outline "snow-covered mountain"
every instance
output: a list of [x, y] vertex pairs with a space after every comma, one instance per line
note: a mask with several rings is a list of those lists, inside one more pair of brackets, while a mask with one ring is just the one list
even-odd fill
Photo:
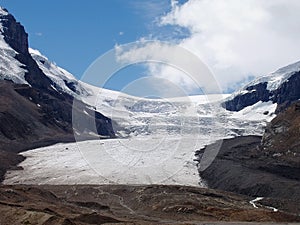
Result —
[[[216, 96], [216, 101], [211, 102], [212, 97], [202, 96], [196, 96], [184, 98], [168, 99], [158, 100], [139, 98], [117, 92], [95, 87], [77, 80], [72, 74], [50, 61], [37, 50], [28, 48], [27, 37], [23, 27], [5, 10], [1, 9], [0, 16], [2, 33], [0, 40], [2, 53], [0, 55], [3, 69], [0, 73], [0, 79], [12, 80], [15, 83], [26, 84], [34, 86], [44, 85], [43, 89], [46, 89], [58, 94], [65, 93], [86, 103], [97, 109], [101, 113], [117, 122], [114, 128], [117, 133], [122, 136], [157, 133], [169, 133], [178, 134], [182, 132], [190, 133], [196, 133], [200, 129], [206, 132], [213, 133], [214, 126], [219, 126], [224, 127], [221, 131], [228, 135], [255, 134], [261, 134], [266, 120], [273, 118], [274, 105], [263, 103], [261, 106], [258, 104], [249, 107], [238, 113], [228, 112], [220, 107], [220, 101], [227, 95], [221, 96]], [[18, 27], [16, 34], [9, 32], [11, 24]], [[269, 110], [268, 114], [264, 113]], [[23, 53], [24, 57], [20, 57]]]
[[[208, 134], [216, 133], [218, 130], [220, 136], [232, 136], [250, 134], [262, 134], [265, 123], [273, 118], [276, 105], [269, 103], [256, 104], [236, 113], [225, 110], [220, 106], [223, 99], [230, 95], [191, 96], [169, 99], [149, 99], [141, 98], [114, 91], [96, 87], [79, 81], [71, 74], [50, 61], [37, 50], [29, 49], [31, 55], [42, 70], [53, 82], [53, 88], [60, 91], [65, 92], [81, 100], [94, 107], [98, 111], [117, 122], [114, 128], [115, 132], [121, 137], [128, 136], [159, 134], [163, 135], [170, 134], [176, 135], [181, 134], [194, 134], [204, 132]], [[216, 127], [222, 127], [222, 129], [216, 129]]]
[[38, 65], [45, 75], [49, 77], [53, 82], [53, 88], [59, 91], [61, 91], [69, 94], [75, 97], [80, 96], [88, 96], [89, 94], [87, 90], [80, 84], [74, 76], [67, 71], [60, 67], [49, 61], [47, 57], [43, 56], [38, 50], [35, 50], [31, 48], [29, 48], [29, 52]]
[[[178, 116], [180, 113], [181, 119], [185, 116], [185, 122], [192, 129], [192, 124], [198, 124], [193, 121], [193, 117], [197, 118], [211, 117], [214, 112], [218, 112], [217, 117], [235, 118], [244, 117], [249, 121], [249, 116], [254, 120], [270, 120], [277, 104], [281, 104], [287, 101], [292, 101], [300, 98], [299, 89], [286, 87], [288, 85], [294, 85], [299, 79], [300, 62], [288, 66], [280, 69], [275, 72], [257, 79], [230, 96], [219, 97], [217, 103], [207, 102], [206, 96], [159, 100], [152, 100], [134, 97], [125, 94], [96, 87], [82, 82], [76, 79], [72, 74], [50, 61], [37, 50], [28, 48], [27, 35], [22, 27], [5, 9], [1, 8], [0, 13], [0, 52], [1, 66], [0, 79], [5, 80], [10, 80], [17, 84], [27, 84], [31, 86], [37, 86], [41, 85], [45, 88], [58, 93], [65, 93], [83, 101], [94, 107], [107, 116], [114, 118], [118, 123], [126, 125], [127, 132], [145, 133], [149, 133], [149, 127], [145, 127], [148, 121], [152, 118], [151, 122], [157, 124], [150, 129], [159, 129], [160, 125], [170, 125], [176, 127], [179, 121]], [[223, 110], [219, 106], [220, 100], [225, 97], [228, 97], [224, 103], [225, 108], [230, 111], [241, 111], [238, 113], [233, 113]], [[16, 29], [10, 29], [11, 25], [17, 27]], [[290, 93], [290, 89], [298, 93]], [[163, 119], [168, 121], [164, 124]], [[132, 128], [130, 124], [135, 124]], [[240, 125], [236, 125], [238, 130]]]
[[[12, 107], [14, 111], [7, 112], [14, 117], [9, 117], [5, 114], [0, 114], [1, 121], [11, 118], [10, 123], [6, 123], [5, 132], [15, 120], [20, 120], [12, 130], [16, 130], [24, 123], [23, 132], [16, 132], [16, 136], [11, 137], [1, 130], [0, 135], [0, 145], [3, 141], [7, 146], [12, 146], [10, 138], [15, 138], [17, 144], [25, 142], [26, 149], [46, 145], [42, 140], [51, 136], [57, 141], [66, 141], [58, 137], [63, 134], [72, 135], [74, 130], [76, 135], [91, 134], [86, 128], [96, 117], [97, 133], [111, 138], [116, 134], [119, 138], [99, 142], [93, 141], [87, 141], [74, 144], [65, 144], [43, 148], [25, 153], [29, 158], [23, 163], [24, 171], [16, 171], [7, 175], [7, 183], [102, 183], [110, 182], [123, 183], [154, 183], [198, 185], [199, 178], [193, 157], [196, 150], [219, 139], [243, 135], [262, 135], [267, 121], [273, 120], [277, 103], [264, 96], [267, 86], [267, 82], [258, 82], [246, 87], [244, 91], [236, 93], [225, 102], [227, 110], [220, 105], [228, 95], [204, 96], [191, 96], [169, 99], [148, 99], [131, 96], [126, 94], [97, 87], [79, 81], [71, 74], [50, 61], [38, 51], [29, 48], [26, 34], [23, 27], [5, 10], [1, 8], [0, 15], [1, 34], [0, 43], [0, 58], [1, 62], [0, 83], [11, 89], [9, 99], [18, 98], [18, 102]], [[83, 128], [73, 130], [72, 112], [74, 109], [73, 100], [80, 102], [79, 107], [75, 107], [76, 112], [87, 119], [81, 124]], [[254, 100], [233, 112], [229, 106], [236, 99], [248, 95]], [[37, 141], [34, 145], [29, 145], [33, 140]], [[21, 146], [18, 150], [24, 150], [25, 146]], [[32, 125], [27, 128], [28, 120]], [[291, 80], [293, 74], [285, 80]], [[283, 82], [280, 87], [288, 82]]]
[[[19, 151], [62, 141], [69, 141], [74, 140], [72, 122], [72, 111], [77, 112], [88, 123], [93, 120], [96, 114], [97, 133], [103, 136], [113, 137], [114, 135], [110, 119], [95, 111], [87, 104], [79, 101], [79, 106], [75, 110], [73, 107], [73, 97], [72, 92], [74, 79], [64, 70], [59, 71], [67, 77], [68, 82], [64, 83], [57, 70], [54, 76], [52, 72], [60, 68], [53, 67], [46, 69], [48, 65], [42, 65], [42, 57], [34, 59], [29, 52], [28, 43], [28, 36], [23, 26], [10, 14], [4, 9], [0, 7], [0, 84], [1, 88], [0, 103], [0, 146], [7, 151]], [[84, 89], [74, 89], [73, 92], [84, 96], [88, 94]], [[90, 131], [84, 131], [87, 135]], [[44, 71], [49, 72], [46, 75]]]
[[239, 111], [248, 106], [255, 104], [259, 102], [270, 102], [278, 104], [277, 111], [278, 112], [286, 108], [294, 102], [300, 99], [300, 61], [279, 69], [276, 71], [267, 75], [260, 77], [255, 80], [251, 82], [228, 98], [223, 105], [227, 110], [234, 111]]
[[[51, 62], [44, 56], [36, 50], [29, 49], [28, 57], [32, 58], [42, 73], [39, 76], [46, 76], [48, 85], [42, 89], [37, 90], [46, 91], [61, 96], [70, 96], [89, 105], [89, 108], [81, 108], [81, 113], [91, 115], [91, 108], [104, 114], [105, 118], [111, 118], [114, 133], [119, 137], [129, 137], [99, 141], [87, 141], [70, 144], [61, 144], [29, 151], [23, 154], [29, 157], [20, 165], [25, 169], [21, 171], [15, 171], [7, 173], [5, 183], [50, 184], [91, 183], [95, 184], [112, 183], [148, 184], [155, 183], [171, 184], [198, 185], [199, 181], [196, 164], [193, 160], [194, 154], [196, 150], [221, 138], [226, 138], [234, 136], [251, 134], [262, 135], [265, 124], [274, 117], [272, 113], [277, 105], [266, 103], [250, 106], [238, 112], [230, 112], [221, 107], [222, 99], [228, 96], [189, 96], [185, 98], [163, 99], [148, 99], [131, 96], [118, 92], [96, 87], [77, 80], [73, 75]], [[27, 80], [26, 71], [22, 85], [27, 83], [36, 88], [35, 80]], [[47, 108], [38, 98], [36, 103], [40, 105], [41, 109]], [[84, 132], [84, 128], [77, 133]], [[271, 112], [266, 115], [265, 111]]]
[[1, 62], [0, 69], [1, 67], [0, 74], [0, 79], [6, 79], [11, 80], [16, 83], [24, 84], [28, 84], [29, 83], [25, 80], [25, 76], [26, 70], [21, 67], [25, 65], [21, 63], [14, 57], [19, 53], [11, 47], [4, 39], [4, 32], [6, 28], [2, 23], [8, 21], [9, 16], [10, 16], [8, 12], [4, 9], [0, 7], [0, 58]]

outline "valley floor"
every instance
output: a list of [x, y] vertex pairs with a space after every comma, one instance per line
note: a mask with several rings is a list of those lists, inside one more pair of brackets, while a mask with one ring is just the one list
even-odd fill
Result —
[[[125, 224], [129, 225], [137, 224], [141, 225], [152, 224], [183, 224], [187, 225], [216, 224], [243, 224], [247, 225], [260, 224], [270, 225], [273, 224], [289, 224], [286, 222], [300, 222], [300, 217], [280, 211], [276, 212], [257, 202], [257, 209], [250, 203], [251, 198], [214, 190], [194, 187], [152, 185], [148, 186], [142, 185], [73, 185], [66, 186], [58, 185], [44, 185], [34, 186], [22, 185], [12, 186], [2, 185], [0, 188], [0, 210], [1, 212], [0, 223], [2, 225], [37, 224], [52, 225], [62, 225], [105, 224]], [[232, 221], [245, 221], [245, 223], [241, 222], [237, 222], [229, 223]]]

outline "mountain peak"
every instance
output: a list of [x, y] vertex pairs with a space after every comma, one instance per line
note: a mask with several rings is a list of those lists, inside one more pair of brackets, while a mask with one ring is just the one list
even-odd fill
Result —
[[7, 9], [4, 8], [0, 6], [0, 15], [8, 15], [9, 14], [7, 10]]
[[31, 48], [28, 49], [30, 54], [33, 55], [37, 55], [45, 58], [47, 57], [43, 56], [39, 50]]
[[24, 27], [18, 22], [16, 20], [13, 15], [9, 14], [7, 10], [3, 8], [0, 8], [0, 19], [1, 33], [3, 36], [6, 43], [17, 52], [22, 54], [29, 55], [28, 50], [28, 35], [25, 31]]
[[274, 72], [273, 74], [281, 74], [285, 73], [294, 72], [300, 71], [300, 61], [293, 63], [279, 69]]

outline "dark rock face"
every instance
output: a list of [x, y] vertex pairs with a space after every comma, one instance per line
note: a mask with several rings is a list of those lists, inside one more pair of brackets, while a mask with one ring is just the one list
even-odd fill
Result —
[[[65, 142], [74, 141], [72, 114], [73, 110], [84, 118], [85, 123], [94, 119], [99, 129], [97, 130], [100, 135], [108, 137], [114, 137], [114, 132], [112, 126], [112, 121], [108, 118], [99, 113], [92, 110], [82, 102], [79, 108], [73, 109], [73, 99], [67, 95], [63, 95], [54, 96], [48, 93], [35, 88], [30, 87], [26, 85], [15, 84], [8, 81], [0, 81], [0, 147], [2, 151], [16, 152], [60, 142]], [[90, 137], [82, 135], [84, 140]], [[86, 115], [87, 112], [90, 116]], [[82, 127], [85, 127], [83, 123]]]
[[296, 101], [300, 99], [300, 72], [297, 72], [289, 78], [288, 82], [283, 83], [280, 87], [279, 89], [275, 90], [272, 94], [272, 101], [278, 103], [277, 112], [281, 112], [283, 111], [292, 104]]
[[68, 88], [74, 92], [74, 93], [79, 94], [79, 93], [76, 88], [76, 84], [73, 82], [69, 82], [66, 80], [64, 80], [64, 82]]
[[[80, 103], [80, 107], [74, 109], [73, 104], [73, 97], [66, 93], [58, 91], [53, 88], [56, 85], [45, 75], [31, 56], [28, 51], [28, 45], [27, 34], [21, 24], [17, 22], [13, 16], [9, 14], [7, 15], [0, 15], [0, 21], [3, 27], [3, 33], [4, 39], [17, 53], [15, 57], [19, 62], [25, 65], [24, 67], [27, 71], [25, 75], [25, 80], [31, 85], [21, 84], [14, 84], [13, 82], [4, 80], [0, 81], [0, 150], [6, 152], [18, 152], [59, 142], [65, 142], [74, 141], [72, 121], [72, 114], [73, 110], [87, 121], [93, 120], [97, 127], [98, 134], [107, 137], [115, 137], [112, 125], [112, 121], [108, 118], [97, 112], [91, 110], [89, 106], [82, 102]], [[82, 139], [93, 138], [84, 133]]]
[[251, 92], [242, 95], [238, 95], [234, 98], [223, 103], [223, 107], [230, 111], [239, 111], [246, 107], [254, 104], [260, 101], [264, 102], [271, 101], [274, 103], [278, 103], [278, 106], [276, 112], [277, 113], [282, 111], [300, 98], [300, 72], [295, 72], [289, 79], [287, 82], [282, 83], [278, 89], [271, 91], [267, 90], [267, 83], [260, 83], [252, 86], [248, 86], [246, 90]]
[[26, 81], [35, 88], [48, 89], [53, 92], [49, 85], [53, 85], [53, 82], [43, 73], [34, 60], [30, 55], [28, 49], [28, 36], [23, 26], [15, 20], [15, 18], [10, 14], [0, 16], [0, 18], [3, 28], [3, 33], [4, 39], [7, 43], [9, 45], [18, 53], [15, 57], [19, 62], [25, 65], [24, 69], [28, 70], [26, 71], [25, 77]]
[[256, 85], [248, 87], [247, 88], [246, 90], [250, 92], [243, 95], [239, 95], [235, 97], [235, 98], [224, 103], [224, 105], [227, 110], [234, 111], [239, 111], [246, 107], [254, 104], [260, 101], [269, 101], [270, 94], [268, 90], [267, 89], [267, 83], [261, 83]]
[[15, 50], [19, 53], [24, 54], [29, 54], [28, 51], [28, 34], [26, 33], [24, 28], [20, 23], [16, 22], [15, 18], [10, 14], [6, 15], [0, 15], [0, 20], [3, 26], [3, 30], [4, 40]]

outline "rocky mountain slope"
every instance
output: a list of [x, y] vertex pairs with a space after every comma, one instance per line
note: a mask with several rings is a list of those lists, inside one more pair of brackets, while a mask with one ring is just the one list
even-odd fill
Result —
[[[22, 25], [15, 20], [15, 18], [4, 9], [0, 7], [0, 114], [0, 152], [19, 152], [25, 150], [60, 142], [68, 142], [74, 140], [72, 122], [72, 109], [84, 119], [83, 124], [95, 120], [98, 134], [107, 137], [114, 137], [114, 133], [110, 119], [95, 111], [88, 105], [82, 102], [77, 103], [77, 108], [73, 108], [73, 103], [74, 97], [69, 93], [77, 90], [72, 90], [72, 84], [66, 83], [70, 88], [70, 92], [64, 92], [56, 88], [57, 84], [47, 76], [44, 73], [28, 51], [28, 43], [27, 34]], [[0, 171], [3, 175], [6, 162], [0, 158]], [[79, 130], [85, 138], [89, 138], [88, 131], [84, 134], [83, 130]]]
[[[1, 8], [0, 13], [0, 36], [1, 64], [4, 69], [0, 71], [1, 99], [1, 110], [0, 119], [1, 123], [0, 134], [0, 144], [3, 150], [8, 150], [16, 152], [22, 150], [35, 147], [38, 142], [49, 141], [59, 139], [63, 140], [62, 136], [67, 136], [71, 138], [73, 132], [72, 125], [72, 116], [73, 96], [66, 92], [63, 92], [57, 89], [58, 84], [45, 75], [31, 55], [28, 50], [28, 45], [27, 34], [21, 24], [17, 22], [11, 14]], [[83, 115], [83, 109], [87, 112], [86, 120], [91, 120], [95, 115], [99, 134], [104, 136], [111, 137], [114, 135], [110, 119], [90, 109], [91, 108], [83, 102], [76, 110]], [[18, 67], [21, 72], [17, 74], [12, 70], [8, 69]], [[72, 90], [72, 85], [68, 83], [70, 92], [77, 90]], [[13, 62], [8, 62], [13, 55]]]
[[[214, 161], [206, 170], [202, 170], [200, 165], [199, 168], [200, 176], [208, 182], [209, 187], [254, 196], [270, 197], [292, 201], [300, 202], [300, 137], [300, 116], [299, 105], [300, 101], [297, 101], [276, 117], [267, 127], [263, 137], [256, 136], [238, 137], [232, 139], [224, 140], [220, 152]], [[208, 151], [214, 148], [216, 144], [207, 147], [201, 151]], [[299, 207], [295, 210], [300, 213]]]
[[[267, 127], [263, 136], [262, 143], [260, 147], [265, 153], [275, 159], [276, 159], [276, 165], [272, 165], [274, 171], [276, 170], [284, 176], [295, 179], [300, 180], [300, 101], [298, 101], [295, 103], [282, 113], [281, 113], [269, 123]], [[296, 170], [291, 170], [294, 168]]]
[[[201, 163], [199, 163], [199, 171], [201, 177], [205, 179], [210, 187], [253, 196], [265, 196], [299, 202], [300, 198], [300, 114], [300, 61], [282, 68], [273, 73], [259, 78], [250, 83], [227, 99], [222, 105], [228, 110], [235, 111], [239, 111], [252, 105], [261, 104], [264, 102], [268, 102], [277, 106], [276, 111], [277, 115], [266, 127], [263, 137], [257, 136], [236, 137], [232, 139], [224, 140], [221, 146], [221, 150], [212, 164], [205, 170], [201, 168]], [[199, 162], [201, 161], [201, 156], [205, 151], [209, 151], [216, 148], [217, 142], [197, 152]], [[299, 208], [295, 211], [299, 212]]]

